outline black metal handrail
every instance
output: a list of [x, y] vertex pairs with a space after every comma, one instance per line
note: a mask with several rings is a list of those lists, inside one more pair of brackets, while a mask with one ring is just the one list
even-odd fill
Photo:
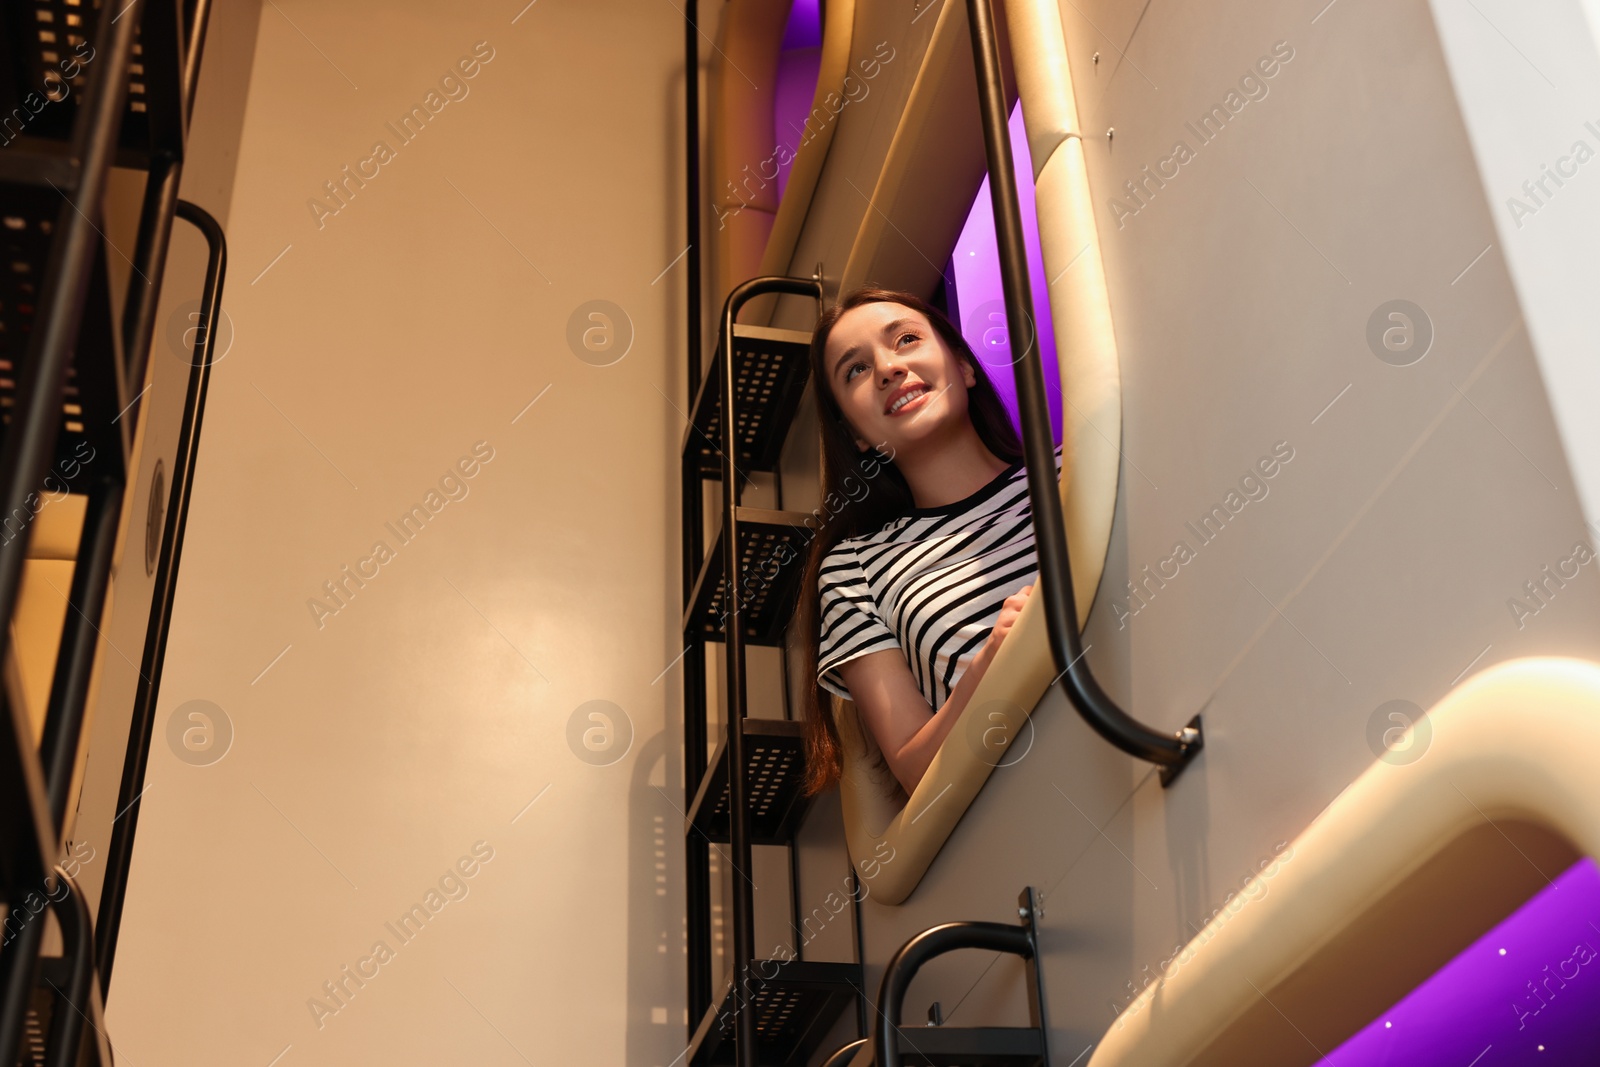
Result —
[[1083, 655], [1058, 481], [1053, 476], [1054, 458], [1043, 372], [1032, 312], [1033, 305], [1010, 144], [997, 38], [990, 0], [967, 0], [967, 4], [1006, 308], [1008, 336], [1024, 349], [1014, 368], [1039, 567], [1038, 590], [1043, 599], [1052, 653], [1068, 698], [1085, 721], [1105, 739], [1126, 753], [1162, 766], [1162, 784], [1169, 784], [1203, 748], [1200, 716], [1175, 733], [1159, 732], [1129, 716], [1102, 690]]
[[848, 1067], [863, 1048], [867, 1047], [870, 1043], [871, 1038], [858, 1038], [838, 1048], [823, 1061], [820, 1067]]
[[[814, 297], [820, 307], [823, 297], [820, 281], [763, 275], [734, 286], [724, 302], [718, 352], [722, 409], [721, 424], [722, 521], [725, 621], [724, 657], [726, 673], [731, 861], [734, 871], [749, 871], [751, 863], [746, 746], [742, 722], [747, 715], [742, 624], [739, 617], [741, 601], [737, 506], [741, 494], [737, 466], [738, 444], [735, 406], [736, 376], [733, 354], [734, 326], [739, 310], [753, 297], [769, 294], [788, 294]], [[754, 956], [753, 889], [748, 878], [732, 878], [732, 914], [735, 984], [741, 990]], [[741, 996], [734, 1004], [737, 1067], [756, 1067], [756, 1027], [752, 1005]]]
[[146, 642], [136, 687], [127, 751], [117, 805], [119, 813], [110, 841], [96, 927], [97, 951], [103, 995], [108, 993], [126, 891], [160, 687], [211, 366], [213, 360], [226, 266], [226, 241], [222, 228], [207, 211], [187, 201], [177, 200], [176, 215], [199, 228], [208, 243], [208, 260], [194, 352], [188, 379], [183, 416], [173, 458], [172, 481], [153, 588]]
[[879, 1015], [874, 1033], [874, 1067], [901, 1067], [899, 1036], [905, 998], [913, 978], [929, 960], [958, 949], [974, 948], [1016, 955], [1027, 961], [1031, 979], [1028, 992], [1034, 1023], [1040, 1033], [1040, 1046], [1044, 1067], [1048, 1067], [1047, 1021], [1038, 965], [1037, 919], [1039, 914], [1037, 894], [1030, 886], [1019, 895], [1019, 924], [967, 921], [940, 924], [921, 931], [905, 943], [888, 963], [881, 983], [878, 1003]]
[[52, 1019], [46, 1058], [46, 1067], [71, 1067], [79, 1063], [78, 1052], [86, 1030], [92, 1029], [90, 1062], [98, 1067], [110, 1067], [112, 1060], [101, 1026], [100, 995], [94, 980], [93, 931], [88, 908], [78, 885], [58, 866], [53, 874], [67, 890], [63, 896], [52, 898], [52, 905], [61, 929], [64, 957], [70, 962], [66, 988], [54, 988], [58, 1001]]

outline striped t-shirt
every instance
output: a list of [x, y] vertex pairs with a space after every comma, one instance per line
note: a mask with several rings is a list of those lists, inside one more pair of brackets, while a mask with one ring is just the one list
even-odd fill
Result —
[[[843, 540], [826, 555], [819, 572], [820, 630], [818, 684], [847, 700], [851, 696], [836, 668], [865, 654], [899, 648], [931, 709], [938, 710], [992, 630], [1007, 598], [1037, 578], [1037, 558], [1025, 467], [1017, 462], [967, 498], [944, 506], [913, 509], [870, 534]], [[1062, 463], [1060, 446], [1054, 451], [1058, 479]]]

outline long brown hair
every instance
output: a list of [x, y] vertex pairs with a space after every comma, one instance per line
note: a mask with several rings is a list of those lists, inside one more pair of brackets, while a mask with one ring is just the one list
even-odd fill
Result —
[[815, 682], [820, 646], [820, 610], [819, 573], [824, 557], [844, 539], [872, 533], [916, 506], [911, 490], [892, 458], [871, 447], [863, 453], [829, 386], [824, 352], [830, 333], [844, 313], [867, 303], [892, 302], [920, 312], [956, 357], [973, 366], [977, 384], [968, 389], [968, 415], [981, 441], [997, 457], [1011, 464], [1024, 460], [1019, 438], [1001, 398], [958, 329], [939, 309], [911, 293], [869, 286], [853, 290], [821, 315], [808, 348], [811, 376], [821, 434], [821, 475], [823, 494], [820, 525], [810, 544], [796, 615], [801, 653], [802, 704], [806, 723], [806, 792], [811, 796], [837, 783], [842, 771], [841, 743], [831, 709], [832, 695]]

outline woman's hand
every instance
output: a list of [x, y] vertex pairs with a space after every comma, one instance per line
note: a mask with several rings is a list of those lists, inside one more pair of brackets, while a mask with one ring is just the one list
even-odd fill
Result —
[[839, 672], [891, 770], [908, 796], [914, 791], [955, 722], [969, 702], [987, 668], [1027, 602], [1034, 586], [1028, 584], [1006, 599], [993, 630], [940, 709], [932, 709], [918, 687], [901, 650], [891, 649], [865, 654], [840, 666]]
[[1005, 600], [995, 626], [974, 659], [971, 669], [986, 669], [998, 651], [1027, 602], [1033, 589], [1033, 584], [1024, 586], [1016, 593]]

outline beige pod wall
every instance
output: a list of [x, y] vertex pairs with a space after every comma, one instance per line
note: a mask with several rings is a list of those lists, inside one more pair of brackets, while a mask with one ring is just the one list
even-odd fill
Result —
[[[681, 194], [682, 24], [669, 4], [648, 12], [626, 4], [317, 5], [282, 0], [261, 7], [228, 223], [232, 268], [226, 303], [236, 340], [214, 374], [108, 1024], [129, 1062], [425, 1063], [546, 1057], [582, 1062], [670, 1063], [683, 1047], [681, 804], [676, 456], [684, 421]], [[232, 725], [232, 746], [215, 762], [186, 761], [164, 741], [168, 718], [192, 699], [212, 702]]]

